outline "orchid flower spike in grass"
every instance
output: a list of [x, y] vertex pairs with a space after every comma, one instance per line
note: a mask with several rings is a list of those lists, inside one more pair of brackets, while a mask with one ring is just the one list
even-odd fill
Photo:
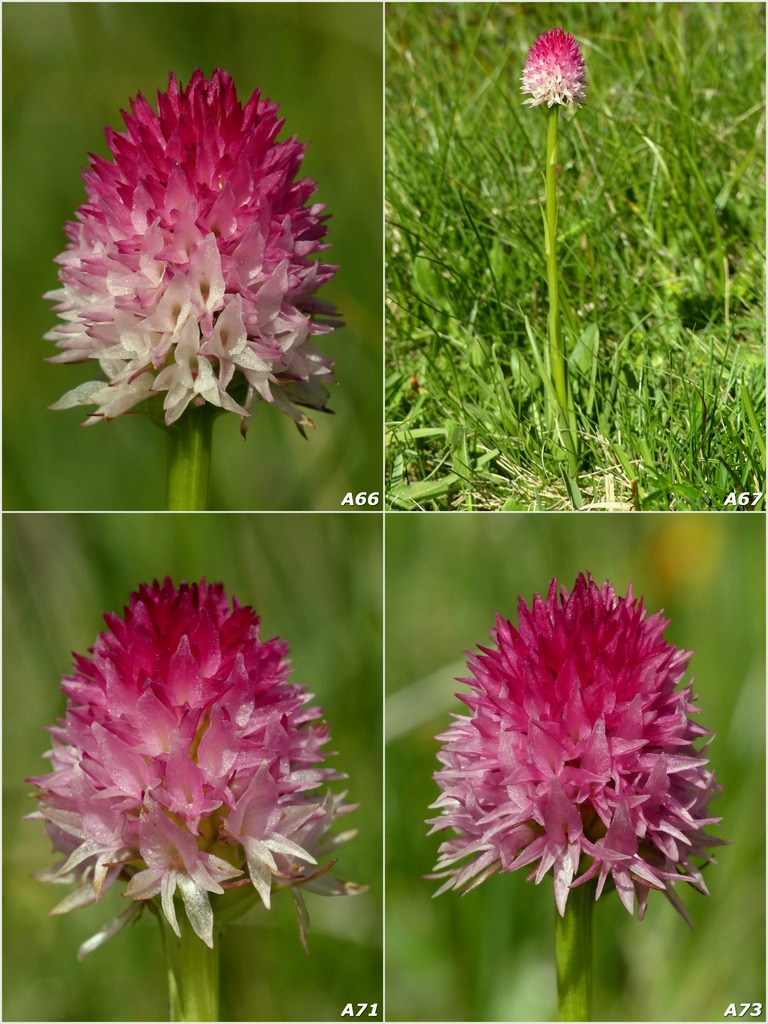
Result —
[[586, 97], [586, 67], [580, 48], [572, 36], [558, 27], [541, 35], [530, 49], [522, 76], [522, 92], [530, 97], [523, 102], [531, 106], [547, 105], [548, 130], [547, 137], [546, 174], [545, 249], [549, 300], [548, 339], [550, 374], [560, 413], [560, 421], [571, 470], [575, 472], [578, 465], [574, 432], [575, 422], [567, 382], [559, 303], [559, 275], [557, 259], [557, 174], [558, 118], [560, 106], [581, 105]]
[[[52, 408], [96, 405], [85, 424], [109, 420], [144, 405], [178, 437], [179, 433], [198, 434], [198, 440], [172, 445], [172, 460], [188, 463], [209, 458], [211, 411], [229, 411], [239, 416], [244, 434], [257, 402], [266, 402], [291, 417], [302, 431], [314, 425], [301, 407], [326, 410], [332, 363], [311, 341], [337, 326], [335, 309], [314, 296], [319, 287], [330, 280], [337, 268], [314, 258], [327, 247], [324, 205], [308, 203], [317, 186], [309, 179], [296, 180], [306, 148], [294, 138], [276, 142], [284, 121], [277, 117], [277, 106], [257, 93], [242, 107], [230, 74], [217, 68], [209, 80], [198, 68], [184, 89], [172, 73], [167, 91], [157, 95], [157, 113], [139, 92], [124, 117], [126, 132], [105, 129], [112, 160], [94, 156], [84, 177], [88, 198], [66, 229], [70, 242], [59, 258], [61, 288], [47, 294], [64, 322], [47, 335], [61, 350], [52, 362], [96, 362], [99, 375], [68, 392]], [[183, 489], [184, 474], [206, 475], [207, 467], [185, 466], [169, 490]], [[200, 496], [180, 494], [181, 507], [200, 507]]]
[[692, 653], [664, 642], [665, 623], [661, 613], [648, 617], [640, 599], [617, 596], [612, 587], [581, 575], [570, 593], [553, 579], [546, 597], [535, 596], [531, 608], [520, 598], [518, 629], [499, 616], [493, 635], [496, 647], [469, 658], [471, 692], [459, 696], [470, 708], [470, 717], [459, 716], [441, 737], [440, 769], [434, 776], [441, 790], [431, 831], [451, 830], [455, 834], [441, 845], [435, 876], [447, 879], [441, 888], [469, 891], [494, 873], [526, 868], [537, 885], [551, 873], [554, 891], [560, 1020], [590, 1020], [591, 966], [591, 916], [594, 900], [614, 888], [627, 912], [643, 918], [651, 890], [661, 891], [690, 925], [688, 913], [674, 890], [678, 882], [708, 893], [698, 861], [713, 861], [707, 849], [722, 843], [704, 830], [721, 819], [711, 816], [707, 806], [719, 788], [708, 766], [706, 741], [698, 750], [695, 742], [711, 734], [687, 716], [698, 711], [690, 683], [678, 689]]
[[287, 647], [279, 639], [261, 641], [256, 612], [227, 598], [222, 584], [174, 584], [168, 579], [134, 592], [122, 618], [112, 614], [88, 655], [76, 655], [73, 673], [61, 681], [68, 699], [65, 717], [52, 727], [51, 772], [29, 780], [39, 789], [38, 810], [29, 816], [44, 821], [53, 846], [64, 858], [54, 869], [38, 876], [44, 881], [77, 885], [51, 913], [59, 914], [97, 902], [109, 887], [122, 884], [128, 907], [81, 947], [80, 958], [100, 946], [146, 907], [163, 916], [181, 941], [180, 996], [173, 973], [172, 1003], [177, 1002], [174, 1020], [216, 1020], [217, 999], [215, 936], [224, 916], [258, 901], [269, 910], [273, 892], [288, 888], [297, 904], [301, 940], [306, 950], [307, 917], [301, 890], [331, 896], [356, 894], [364, 888], [329, 876], [334, 860], [321, 865], [321, 859], [355, 832], [330, 833], [335, 820], [355, 808], [323, 786], [343, 776], [322, 764], [329, 730], [305, 688], [288, 682]]

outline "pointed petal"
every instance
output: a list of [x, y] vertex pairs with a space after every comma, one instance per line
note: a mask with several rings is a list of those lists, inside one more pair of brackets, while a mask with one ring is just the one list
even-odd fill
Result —
[[213, 948], [213, 913], [210, 903], [208, 893], [187, 876], [179, 875], [177, 885], [181, 892], [188, 918], [195, 932], [209, 948]]

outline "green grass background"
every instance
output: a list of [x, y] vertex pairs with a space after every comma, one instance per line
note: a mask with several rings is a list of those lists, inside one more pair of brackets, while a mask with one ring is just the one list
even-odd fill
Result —
[[40, 822], [21, 819], [35, 807], [26, 777], [47, 771], [42, 755], [51, 745], [44, 728], [65, 712], [58, 680], [71, 669], [71, 651], [86, 652], [103, 626], [102, 613], [122, 610], [131, 592], [142, 582], [165, 577], [224, 581], [228, 591], [260, 612], [264, 637], [279, 636], [289, 644], [295, 680], [314, 693], [330, 724], [334, 766], [348, 774], [349, 799], [361, 805], [341, 826], [359, 829], [358, 835], [338, 851], [337, 875], [371, 886], [368, 894], [331, 900], [306, 894], [311, 921], [308, 958], [302, 953], [293, 901], [286, 892], [275, 897], [271, 912], [256, 908], [226, 930], [222, 946], [222, 1020], [339, 1020], [346, 1002], [381, 1003], [381, 524], [379, 516], [328, 514], [240, 515], [35, 515], [4, 514], [4, 639], [3, 734], [4, 882], [3, 886], [4, 1020], [29, 1021], [163, 1020], [168, 1012], [160, 938], [156, 922], [147, 915], [78, 964], [77, 946], [125, 906], [116, 885], [97, 906], [49, 919], [46, 913], [65, 895], [65, 887], [41, 884], [30, 876], [55, 862]]
[[[394, 3], [387, 8], [386, 103], [388, 363], [386, 383], [389, 501], [397, 509], [563, 509], [570, 508], [721, 509], [729, 491], [765, 492], [764, 240], [765, 236], [765, 5], [754, 3], [577, 3]], [[519, 79], [528, 49], [543, 30], [560, 25], [575, 34], [587, 62], [588, 94], [584, 107], [560, 111], [558, 244], [564, 336], [582, 456], [578, 474], [565, 473], [562, 452], [544, 408], [544, 370], [537, 364], [533, 343], [545, 361], [547, 304], [542, 217], [547, 108], [525, 108]]]
[[676, 887], [695, 922], [692, 932], [661, 894], [651, 894], [645, 921], [630, 918], [613, 891], [604, 893], [595, 910], [596, 1021], [720, 1021], [730, 1002], [765, 1002], [765, 863], [764, 734], [765, 524], [762, 516], [665, 515], [576, 517], [572, 515], [455, 516], [391, 514], [386, 519], [386, 888], [387, 1016], [389, 1020], [544, 1021], [556, 1019], [553, 901], [551, 871], [538, 887], [526, 881], [526, 869], [493, 877], [464, 897], [452, 892], [431, 899], [440, 883], [422, 879], [434, 867], [441, 836], [426, 837], [428, 809], [439, 793], [431, 775], [438, 768], [436, 735], [467, 708], [454, 695], [465, 688], [454, 677], [467, 675], [464, 652], [489, 643], [497, 611], [516, 623], [518, 594], [529, 600], [555, 577], [570, 589], [579, 572], [590, 570], [599, 582], [609, 578], [621, 595], [631, 582], [651, 613], [663, 608], [671, 621], [665, 639], [694, 652], [689, 672], [701, 710], [699, 721], [716, 733], [709, 756], [725, 791], [711, 805], [724, 823], [711, 831], [732, 843], [716, 851], [718, 863], [705, 869], [710, 898]]
[[58, 321], [41, 295], [57, 285], [55, 257], [65, 246], [64, 224], [86, 198], [80, 175], [90, 152], [108, 155], [102, 127], [125, 128], [119, 113], [139, 90], [154, 104], [157, 90], [165, 90], [172, 69], [185, 84], [197, 65], [208, 74], [219, 65], [231, 72], [243, 103], [256, 88], [278, 103], [286, 122], [280, 138], [295, 136], [310, 144], [301, 172], [319, 182], [313, 201], [324, 202], [331, 215], [328, 260], [341, 268], [321, 294], [341, 310], [347, 325], [319, 343], [337, 364], [331, 404], [336, 416], [315, 416], [317, 428], [305, 441], [287, 417], [260, 405], [245, 443], [240, 436], [237, 416], [220, 416], [215, 426], [211, 507], [226, 510], [337, 510], [347, 491], [380, 490], [382, 474], [381, 436], [382, 240], [382, 9], [374, 3], [41, 3], [3, 4], [4, 158], [4, 508], [19, 510], [150, 510], [165, 507], [166, 438], [143, 416], [124, 416], [110, 424], [81, 430], [83, 411], [52, 412], [46, 408], [70, 388], [90, 377], [86, 367], [45, 364], [56, 348], [42, 336]]

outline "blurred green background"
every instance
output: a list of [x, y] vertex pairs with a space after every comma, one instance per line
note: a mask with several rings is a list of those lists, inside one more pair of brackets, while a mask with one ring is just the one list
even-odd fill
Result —
[[382, 7], [375, 3], [40, 3], [3, 4], [4, 173], [4, 508], [18, 510], [156, 509], [165, 507], [166, 438], [143, 416], [124, 416], [108, 425], [79, 429], [84, 410], [53, 412], [46, 408], [70, 388], [89, 378], [86, 367], [45, 364], [56, 348], [42, 337], [58, 321], [42, 294], [58, 285], [53, 259], [65, 246], [64, 224], [86, 198], [81, 176], [89, 152], [108, 155], [102, 127], [124, 128], [119, 112], [140, 89], [154, 106], [157, 90], [165, 90], [172, 69], [185, 85], [195, 67], [224, 67], [233, 75], [242, 102], [257, 88], [278, 103], [286, 123], [280, 138], [293, 135], [310, 144], [301, 173], [319, 182], [314, 200], [328, 205], [331, 248], [325, 258], [341, 267], [334, 280], [319, 293], [340, 308], [347, 326], [318, 342], [337, 364], [331, 404], [336, 416], [315, 416], [317, 428], [306, 441], [287, 417], [260, 405], [246, 443], [241, 439], [236, 415], [221, 416], [215, 426], [211, 507], [229, 510], [337, 510], [346, 491], [381, 490], [382, 198]]
[[468, 709], [453, 694], [465, 689], [454, 677], [467, 675], [463, 651], [488, 644], [497, 611], [516, 623], [518, 594], [529, 600], [556, 576], [569, 590], [580, 571], [591, 571], [599, 582], [609, 578], [621, 595], [631, 582], [651, 613], [666, 609], [668, 641], [694, 652], [690, 670], [701, 709], [700, 722], [717, 733], [709, 756], [724, 790], [712, 805], [724, 823], [711, 831], [733, 844], [716, 851], [719, 864], [705, 869], [710, 899], [677, 885], [695, 924], [691, 932], [661, 894], [651, 894], [644, 922], [629, 917], [613, 891], [604, 893], [595, 911], [596, 1021], [721, 1020], [730, 1002], [765, 1002], [764, 892], [764, 735], [765, 523], [763, 517], [695, 515], [621, 516], [527, 515], [459, 516], [388, 514], [386, 521], [386, 879], [387, 1019], [392, 1020], [555, 1020], [554, 913], [551, 872], [538, 887], [525, 881], [526, 870], [492, 877], [464, 898], [452, 891], [432, 900], [439, 883], [422, 879], [434, 867], [441, 835], [426, 838], [428, 807], [439, 794], [431, 775], [437, 768], [435, 735]]
[[223, 580], [229, 593], [260, 612], [264, 638], [277, 635], [289, 644], [295, 680], [314, 693], [330, 724], [334, 767], [348, 774], [348, 798], [361, 806], [340, 825], [360, 832], [338, 851], [338, 876], [371, 886], [368, 894], [336, 900], [306, 894], [311, 921], [308, 958], [302, 953], [293, 901], [286, 892], [275, 897], [271, 912], [256, 908], [226, 929], [222, 950], [222, 1020], [338, 1020], [347, 1002], [381, 1003], [381, 526], [380, 516], [328, 514], [150, 516], [118, 514], [108, 515], [4, 514], [4, 793], [4, 1020], [33, 1021], [163, 1020], [168, 1010], [158, 925], [148, 915], [78, 964], [77, 946], [126, 905], [116, 885], [97, 906], [49, 919], [46, 914], [68, 890], [39, 883], [30, 874], [55, 862], [40, 822], [21, 819], [35, 807], [25, 778], [48, 770], [42, 755], [51, 745], [44, 728], [65, 712], [58, 680], [71, 669], [70, 651], [83, 652], [94, 643], [106, 611], [121, 612], [131, 592], [142, 582], [161, 577]]

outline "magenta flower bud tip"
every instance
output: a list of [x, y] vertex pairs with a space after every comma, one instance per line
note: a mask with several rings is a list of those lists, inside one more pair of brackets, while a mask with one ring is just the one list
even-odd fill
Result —
[[456, 835], [441, 844], [435, 877], [448, 878], [441, 889], [471, 889], [493, 873], [528, 867], [536, 884], [552, 869], [556, 904], [562, 916], [571, 889], [595, 877], [597, 898], [610, 877], [626, 909], [633, 914], [635, 898], [642, 919], [650, 889], [662, 890], [687, 921], [687, 914], [673, 887], [683, 881], [706, 894], [702, 872], [691, 859], [713, 860], [706, 850], [723, 842], [703, 830], [721, 819], [709, 816], [708, 804], [718, 789], [703, 748], [695, 749], [694, 742], [710, 733], [687, 717], [696, 711], [691, 684], [677, 690], [691, 655], [663, 641], [666, 624], [659, 613], [648, 618], [642, 603], [631, 594], [618, 598], [609, 582], [600, 587], [582, 574], [570, 594], [553, 579], [546, 600], [537, 595], [530, 608], [520, 599], [518, 630], [499, 616], [494, 634], [496, 649], [482, 648], [469, 659], [471, 693], [459, 696], [470, 707], [470, 717], [458, 717], [443, 735], [436, 780], [441, 790], [432, 831], [455, 830]]
[[233, 600], [230, 607], [222, 584], [181, 584], [177, 589], [168, 578], [134, 592], [123, 616], [105, 615], [107, 626], [87, 655], [75, 655], [74, 673], [61, 681], [68, 699], [65, 717], [52, 727], [51, 773], [28, 780], [39, 788], [37, 811], [31, 817], [44, 820], [54, 847], [65, 859], [56, 869], [38, 876], [45, 881], [77, 883], [77, 888], [52, 911], [59, 914], [96, 901], [109, 886], [121, 880], [133, 905], [83, 946], [83, 955], [111, 937], [149, 900], [159, 896], [162, 912], [178, 935], [177, 896], [198, 936], [212, 947], [214, 914], [209, 895], [216, 894], [226, 906], [225, 890], [250, 884], [267, 909], [274, 889], [290, 888], [302, 909], [298, 886], [326, 895], [353, 894], [362, 888], [331, 878], [318, 859], [355, 833], [327, 833], [337, 817], [355, 809], [340, 796], [316, 790], [341, 775], [322, 765], [328, 730], [305, 688], [288, 682], [287, 645], [276, 639], [261, 641], [257, 614]]
[[573, 103], [580, 105], [584, 102], [586, 94], [586, 66], [580, 49], [573, 36], [556, 27], [540, 35], [529, 51], [522, 75], [522, 92], [529, 94], [531, 98], [524, 101], [527, 105], [536, 106], [546, 103], [549, 108], [556, 104], [566, 105]]
[[209, 404], [239, 414], [246, 425], [259, 399], [276, 406], [303, 427], [313, 425], [297, 405], [323, 409], [328, 397], [324, 384], [332, 382], [331, 361], [312, 344], [311, 337], [334, 329], [335, 308], [313, 297], [316, 290], [333, 276], [336, 268], [313, 258], [326, 247], [324, 206], [307, 203], [317, 187], [310, 179], [295, 180], [306, 148], [294, 138], [276, 142], [282, 124], [276, 106], [256, 93], [242, 107], [230, 74], [217, 68], [208, 80], [198, 68], [184, 89], [171, 73], [167, 92], [158, 94], [157, 113], [139, 93], [124, 116], [127, 131], [105, 130], [113, 161], [93, 156], [84, 177], [88, 198], [66, 229], [71, 242], [58, 258], [61, 288], [47, 294], [64, 323], [45, 335], [62, 350], [52, 362], [97, 362], [102, 374], [70, 391], [52, 408], [97, 405], [86, 424], [114, 418], [155, 395], [163, 396], [165, 424], [173, 424], [190, 405]]

